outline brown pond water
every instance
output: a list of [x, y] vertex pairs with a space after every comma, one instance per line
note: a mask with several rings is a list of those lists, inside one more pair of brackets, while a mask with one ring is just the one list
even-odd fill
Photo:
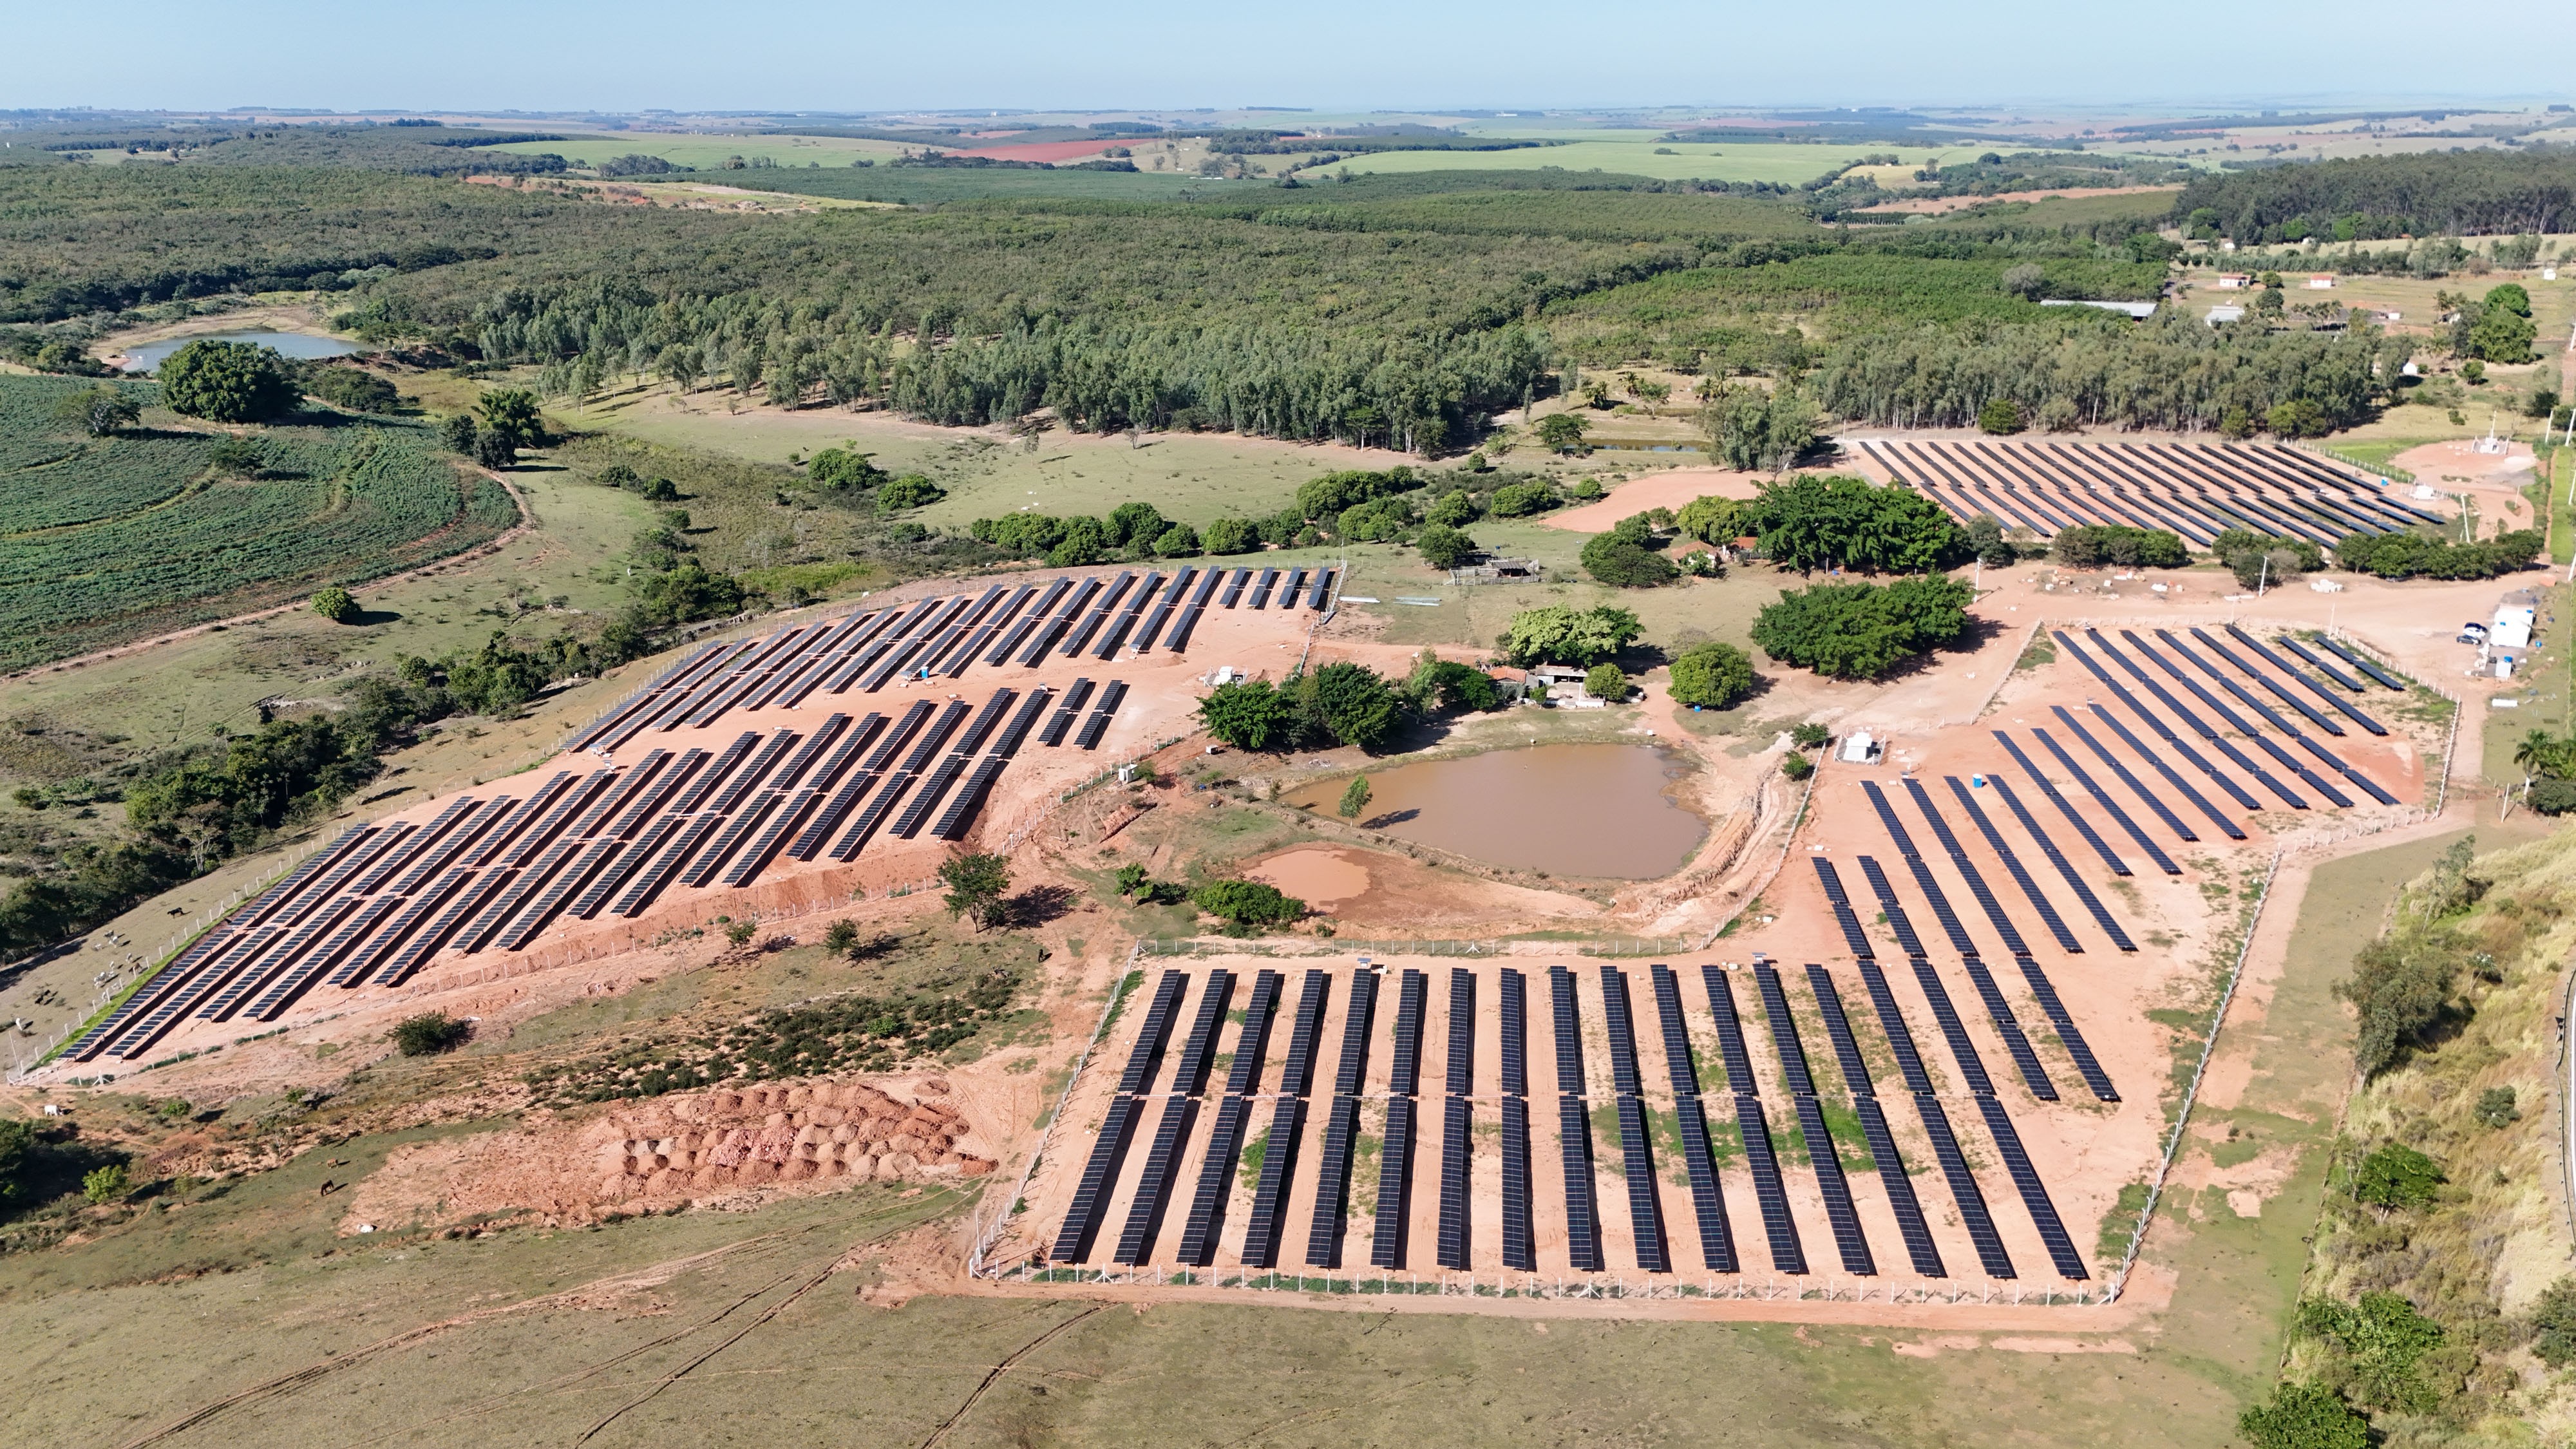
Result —
[[[1367, 772], [1373, 797], [1359, 819], [1371, 829], [1507, 867], [1586, 877], [1653, 879], [1670, 873], [1687, 861], [1707, 833], [1704, 820], [1674, 802], [1667, 791], [1687, 770], [1664, 750], [1643, 745], [1558, 744], [1504, 750]], [[1347, 777], [1288, 796], [1293, 805], [1331, 814], [1347, 786]]]

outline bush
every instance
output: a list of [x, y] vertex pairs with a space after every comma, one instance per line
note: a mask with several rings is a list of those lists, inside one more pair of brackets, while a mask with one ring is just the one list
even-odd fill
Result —
[[808, 477], [819, 486], [835, 490], [861, 490], [874, 488], [886, 482], [889, 475], [872, 463], [872, 455], [844, 447], [820, 450], [807, 462]]
[[880, 486], [877, 492], [877, 509], [881, 514], [925, 506], [939, 501], [947, 495], [928, 476], [920, 474], [907, 474], [893, 478]]
[[1750, 658], [1741, 650], [1724, 642], [1712, 641], [1694, 646], [1672, 661], [1668, 689], [1676, 703], [1714, 709], [1730, 708], [1749, 696], [1757, 679]]
[[361, 610], [356, 600], [346, 589], [334, 586], [320, 590], [312, 597], [312, 607], [315, 613], [335, 623], [352, 623], [359, 617]]
[[1802, 781], [1809, 777], [1816, 768], [1814, 762], [1802, 754], [1793, 753], [1783, 757], [1781, 765], [1782, 773], [1791, 781]]
[[2060, 530], [2052, 539], [2052, 552], [2058, 561], [2074, 568], [2092, 568], [2101, 566], [2179, 568], [2188, 564], [2188, 554], [2181, 536], [2170, 532], [2114, 525], [2087, 525]]
[[1811, 721], [1805, 721], [1792, 726], [1789, 733], [1792, 744], [1799, 749], [1819, 749], [1830, 743], [1831, 735], [1827, 726]]
[[2349, 535], [2335, 545], [2335, 553], [2343, 568], [2388, 579], [2423, 577], [2448, 580], [2486, 579], [2529, 566], [2546, 539], [2541, 530], [2518, 530], [2481, 542], [2461, 544], [2411, 533]]
[[1203, 545], [1207, 553], [1214, 555], [1237, 555], [1254, 551], [1262, 546], [1257, 526], [1252, 521], [1239, 518], [1221, 518], [1210, 524], [1204, 534]]
[[2335, 992], [2357, 1009], [2356, 1066], [2365, 1077], [2375, 1076], [2395, 1063], [2404, 1049], [2419, 1042], [2424, 1032], [2443, 1020], [2449, 1008], [2457, 967], [2446, 949], [2438, 943], [2381, 936], [2357, 953], [2352, 977], [2336, 985]]
[[1927, 650], [1955, 643], [1966, 630], [1966, 607], [1973, 594], [1967, 583], [1939, 575], [1929, 575], [1882, 586], [1866, 584], [1820, 585], [1788, 592], [1758, 613], [1752, 632], [1754, 641], [1771, 659], [1837, 678], [1873, 678]]
[[1495, 490], [1490, 497], [1490, 511], [1494, 516], [1505, 518], [1527, 516], [1557, 507], [1560, 501], [1552, 484], [1541, 479], [1517, 484], [1506, 485]]
[[478, 435], [478, 425], [470, 414], [460, 413], [444, 417], [437, 426], [441, 444], [447, 451], [469, 456], [474, 452]]
[[2576, 780], [2550, 780], [2539, 780], [2530, 787], [2526, 797], [2526, 804], [2535, 811], [2552, 816], [2560, 815], [2576, 809]]
[[2562, 1277], [2544, 1291], [2533, 1307], [2531, 1315], [2533, 1334], [2531, 1348], [2534, 1355], [2555, 1370], [2576, 1361], [2576, 1278]]
[[1215, 738], [1239, 749], [1258, 752], [1292, 747], [1296, 711], [1294, 702], [1267, 680], [1236, 680], [1217, 686], [1201, 703], [1197, 711], [1203, 727]]
[[1415, 545], [1424, 563], [1432, 568], [1446, 570], [1462, 566], [1479, 552], [1478, 545], [1470, 536], [1452, 527], [1435, 522], [1424, 527], [1416, 538]]
[[1672, 583], [1679, 575], [1679, 569], [1673, 562], [1647, 547], [1615, 532], [1596, 535], [1587, 541], [1579, 555], [1582, 566], [1596, 581], [1616, 587], [1656, 587]]
[[394, 412], [400, 404], [399, 394], [392, 383], [381, 376], [352, 367], [326, 366], [309, 371], [305, 389], [314, 396], [350, 411], [381, 414]]
[[2473, 1109], [2473, 1118], [2482, 1125], [2494, 1129], [2501, 1129], [2520, 1119], [2516, 1090], [2510, 1086], [2500, 1086], [2483, 1090]]
[[127, 1169], [122, 1163], [112, 1163], [95, 1168], [83, 1177], [83, 1197], [93, 1205], [102, 1205], [125, 1197], [131, 1186]]
[[1614, 656], [1642, 634], [1642, 624], [1632, 611], [1606, 605], [1582, 611], [1559, 605], [1523, 611], [1515, 616], [1501, 643], [1505, 653], [1515, 664], [1528, 665], [1544, 663], [1588, 666]]
[[1484, 510], [1473, 494], [1461, 488], [1441, 495], [1428, 510], [1427, 517], [1431, 523], [1454, 529], [1473, 522], [1483, 515]]
[[1204, 883], [1191, 892], [1190, 901], [1200, 909], [1242, 928], [1291, 923], [1304, 915], [1306, 903], [1264, 883], [1234, 879], [1220, 879]]
[[1965, 535], [1940, 507], [1922, 494], [1901, 485], [1879, 486], [1859, 477], [1801, 475], [1764, 486], [1742, 514], [1742, 525], [1757, 535], [1764, 553], [1779, 567], [1804, 572], [1835, 567], [1872, 572], [1918, 573], [1943, 566], [1964, 551]]
[[858, 944], [860, 937], [859, 929], [855, 922], [845, 918], [833, 921], [826, 928], [822, 943], [826, 957], [849, 955]]
[[2239, 1415], [2238, 1432], [2258, 1449], [2368, 1449], [2371, 1439], [2366, 1419], [2349, 1408], [2335, 1392], [2314, 1383], [2278, 1383], [2270, 1400], [2250, 1406]]
[[157, 371], [165, 404], [178, 413], [224, 423], [262, 422], [294, 412], [300, 395], [283, 359], [274, 350], [249, 344], [201, 339], [187, 343], [168, 356]]
[[401, 1021], [390, 1035], [402, 1056], [413, 1057], [441, 1054], [454, 1050], [470, 1039], [473, 1029], [472, 1023], [450, 1017], [441, 1010], [411, 1016]]
[[1592, 697], [1614, 703], [1625, 701], [1630, 690], [1626, 674], [1614, 663], [1603, 663], [1594, 666], [1586, 673], [1584, 684], [1586, 693]]
[[2441, 1183], [2445, 1180], [2438, 1164], [2426, 1154], [2399, 1143], [2389, 1142], [2370, 1153], [2361, 1161], [2355, 1175], [2354, 1196], [2362, 1203], [2388, 1211], [2429, 1208]]

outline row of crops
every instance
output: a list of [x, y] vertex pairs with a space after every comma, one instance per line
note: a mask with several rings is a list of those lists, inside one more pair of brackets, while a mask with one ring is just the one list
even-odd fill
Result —
[[[426, 428], [403, 423], [268, 429], [261, 434], [267, 464], [256, 478], [211, 477], [203, 453], [214, 445], [166, 434], [112, 439], [51, 463], [0, 470], [0, 672], [83, 652], [141, 635], [292, 599], [325, 584], [356, 584], [472, 547], [513, 526], [518, 511], [506, 492], [485, 478], [462, 473], [438, 451]], [[0, 379], [0, 424], [14, 447], [27, 433], [49, 434], [50, 400], [22, 397], [23, 385], [52, 379]]]

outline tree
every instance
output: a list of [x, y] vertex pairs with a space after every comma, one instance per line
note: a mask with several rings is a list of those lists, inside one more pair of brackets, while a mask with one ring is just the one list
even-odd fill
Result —
[[477, 434], [471, 456], [478, 465], [489, 470], [500, 470], [515, 467], [517, 462], [518, 446], [509, 434], [501, 430], [488, 428]]
[[854, 921], [845, 918], [834, 921], [827, 926], [822, 943], [826, 956], [844, 956], [850, 954], [856, 946], [860, 938], [859, 928]]
[[1624, 702], [1630, 690], [1626, 674], [1615, 664], [1606, 662], [1592, 667], [1585, 676], [1584, 689], [1591, 697], [1614, 703]]
[[1582, 548], [1579, 559], [1586, 572], [1598, 581], [1615, 587], [1657, 587], [1673, 582], [1679, 575], [1679, 569], [1671, 560], [1617, 532], [1594, 535]]
[[2020, 407], [2008, 398], [1997, 397], [1990, 399], [1979, 408], [1976, 417], [1977, 425], [1981, 431], [1990, 435], [2009, 435], [2022, 431], [2024, 424]]
[[1123, 897], [1133, 896], [1150, 886], [1150, 875], [1146, 867], [1140, 864], [1130, 863], [1121, 866], [1115, 875], [1115, 883], [1119, 894]]
[[926, 506], [945, 497], [945, 493], [928, 476], [915, 473], [894, 477], [881, 486], [876, 492], [876, 509], [881, 514], [889, 514], [902, 510]]
[[451, 1051], [464, 1044], [473, 1034], [473, 1023], [452, 1018], [441, 1010], [414, 1015], [402, 1020], [390, 1035], [401, 1055], [414, 1057], [441, 1054]]
[[400, 404], [400, 397], [393, 383], [378, 375], [355, 367], [323, 366], [307, 372], [305, 386], [309, 393], [344, 409], [369, 413], [392, 413]]
[[1953, 644], [1964, 631], [1972, 589], [1963, 581], [1932, 574], [1883, 586], [1866, 584], [1818, 585], [1788, 592], [1759, 612], [1752, 630], [1753, 639], [1772, 659], [1838, 678], [1872, 678], [1929, 649]]
[[1818, 749], [1829, 743], [1831, 738], [1830, 732], [1826, 726], [1812, 721], [1805, 721], [1792, 726], [1789, 733], [1793, 746], [1800, 749]]
[[315, 613], [335, 623], [353, 623], [362, 612], [356, 600], [346, 589], [334, 586], [319, 591], [313, 596], [312, 606]]
[[1152, 504], [1141, 501], [1131, 501], [1114, 508], [1108, 519], [1110, 545], [1117, 547], [1133, 547], [1141, 543], [1150, 547], [1167, 526], [1167, 522]]
[[1438, 659], [1435, 655], [1425, 654], [1400, 691], [1420, 708], [1489, 711], [1501, 707], [1501, 693], [1491, 676], [1466, 664]]
[[1351, 819], [1358, 817], [1367, 808], [1373, 793], [1366, 775], [1355, 775], [1338, 801], [1337, 812], [1342, 818]]
[[1152, 550], [1157, 557], [1166, 559], [1196, 557], [1203, 552], [1201, 538], [1197, 530], [1187, 523], [1173, 522], [1152, 540]]
[[488, 429], [501, 435], [515, 448], [535, 448], [543, 443], [545, 435], [539, 401], [535, 393], [526, 389], [498, 388], [484, 392], [476, 404]]
[[1320, 732], [1337, 743], [1374, 752], [1392, 733], [1400, 714], [1400, 703], [1385, 679], [1362, 665], [1345, 661], [1327, 664], [1299, 681], [1302, 722], [1313, 732]]
[[1257, 752], [1290, 747], [1296, 718], [1295, 703], [1267, 680], [1234, 680], [1217, 686], [1201, 703], [1197, 711], [1203, 727], [1217, 739], [1237, 748]]
[[1616, 655], [1642, 634], [1642, 625], [1634, 612], [1606, 605], [1580, 611], [1561, 605], [1523, 611], [1515, 616], [1502, 641], [1506, 655], [1519, 665], [1547, 663], [1587, 666]]
[[107, 437], [140, 420], [141, 408], [123, 392], [111, 385], [101, 385], [95, 388], [66, 394], [55, 403], [53, 414], [56, 425], [94, 437]]
[[443, 418], [439, 424], [439, 435], [442, 446], [449, 452], [470, 456], [474, 453], [479, 434], [479, 430], [475, 419], [470, 413], [458, 413]]
[[261, 422], [286, 415], [296, 408], [300, 394], [278, 352], [249, 344], [200, 339], [178, 348], [157, 369], [165, 404], [175, 412], [223, 423]]
[[1558, 506], [1559, 500], [1554, 486], [1546, 479], [1535, 479], [1522, 483], [1505, 485], [1494, 490], [1490, 498], [1490, 511], [1497, 517], [1518, 517], [1545, 511]]
[[[1428, 510], [1427, 519], [1432, 524], [1455, 529], [1475, 521], [1484, 513], [1474, 494], [1461, 487], [1440, 495]], [[2555, 393], [2550, 395], [2551, 406], [2555, 406]]]
[[1774, 471], [1791, 466], [1815, 441], [1815, 404], [1790, 386], [1768, 391], [1746, 383], [1728, 382], [1707, 394], [1699, 416], [1700, 427], [1709, 440], [1713, 455], [1735, 469]]
[[807, 463], [809, 479], [824, 488], [839, 491], [872, 489], [886, 482], [890, 475], [873, 465], [871, 454], [857, 451], [851, 447], [834, 447], [818, 451]]
[[1218, 879], [1204, 883], [1192, 891], [1190, 899], [1198, 908], [1242, 928], [1291, 923], [1304, 915], [1306, 903], [1264, 883], [1235, 879]]
[[1815, 772], [1815, 763], [1803, 754], [1792, 753], [1782, 757], [1781, 769], [1784, 776], [1793, 781], [1803, 781]]
[[1250, 520], [1238, 518], [1221, 518], [1210, 524], [1205, 532], [1203, 541], [1206, 552], [1213, 555], [1237, 555], [1254, 551], [1262, 547], [1257, 525]]
[[0, 1206], [21, 1201], [27, 1194], [27, 1177], [37, 1150], [37, 1140], [33, 1124], [26, 1118], [0, 1117]]
[[972, 853], [945, 860], [937, 870], [937, 878], [948, 888], [942, 902], [957, 916], [973, 919], [977, 929], [1002, 924], [1008, 915], [1003, 899], [1011, 878], [1006, 860], [998, 854]]
[[83, 1177], [83, 1197], [93, 1205], [104, 1205], [124, 1197], [131, 1187], [127, 1168], [121, 1163], [110, 1163], [92, 1170]]
[[2046, 288], [2046, 275], [2044, 269], [2033, 263], [2024, 262], [2007, 268], [2001, 275], [2000, 284], [2004, 291], [2030, 301], [2037, 301]]
[[2576, 1361], [2576, 1278], [2562, 1277], [2543, 1292], [2533, 1306], [2530, 1317], [2534, 1332], [2531, 1348], [2535, 1356], [2555, 1370]]
[[1880, 486], [1860, 477], [1803, 475], [1764, 484], [1744, 512], [1742, 524], [1757, 535], [1764, 551], [1776, 566], [1805, 572], [1836, 567], [1876, 572], [1917, 573], [1940, 567], [1965, 548], [1965, 535], [1934, 501], [1900, 484]]
[[1703, 496], [1694, 499], [1680, 510], [1676, 518], [1677, 531], [1683, 536], [1714, 545], [1728, 545], [1744, 533], [1744, 505], [1736, 500], [1714, 496]]
[[1538, 437], [1543, 446], [1556, 453], [1570, 453], [1582, 450], [1587, 424], [1583, 419], [1573, 414], [1560, 412], [1552, 414], [1541, 420], [1538, 427]]
[[2332, 430], [2332, 422], [2314, 403], [2304, 399], [2292, 399], [2276, 405], [2267, 411], [2265, 418], [2266, 427], [2277, 436], [2288, 438], [2302, 438], [2320, 436]]
[[2362, 1203], [2388, 1211], [2429, 1208], [2444, 1177], [2437, 1163], [2424, 1153], [2400, 1143], [2387, 1142], [2366, 1156], [2356, 1170], [2353, 1189], [2355, 1198]]
[[2367, 1420], [2349, 1408], [2335, 1392], [2318, 1384], [2285, 1381], [2276, 1385], [2271, 1399], [2245, 1408], [2238, 1420], [2238, 1432], [2258, 1449], [2368, 1449], [2371, 1441]]
[[1462, 566], [1479, 552], [1478, 545], [1470, 536], [1454, 528], [1435, 522], [1425, 526], [1416, 537], [1415, 546], [1424, 563], [1432, 568], [1446, 570]]
[[2173, 568], [2185, 567], [2189, 561], [2187, 549], [2180, 537], [2170, 532], [2117, 525], [2083, 525], [2060, 530], [2051, 540], [2051, 549], [2058, 561], [2074, 568], [2091, 568], [2103, 566]]
[[2525, 308], [2519, 310], [2496, 301], [2496, 294], [2507, 290], [2500, 287], [2490, 293], [2487, 303], [2469, 330], [2468, 349], [2474, 358], [2488, 362], [2516, 364], [2532, 360], [2532, 345], [2537, 336], [2537, 324]]
[[2356, 1066], [2366, 1078], [2376, 1075], [2395, 1063], [2404, 1050], [2447, 1015], [2457, 968], [2447, 948], [2413, 939], [2384, 935], [2367, 944], [2355, 957], [2353, 976], [2335, 986], [2336, 994], [2355, 1005], [2357, 1013]]
[[1675, 702], [1702, 708], [1728, 709], [1749, 696], [1757, 679], [1750, 658], [1742, 650], [1721, 641], [1709, 641], [1690, 648], [1671, 662], [1668, 689]]
[[2006, 539], [2000, 521], [1991, 516], [1982, 514], [1968, 522], [1965, 531], [1966, 545], [1986, 567], [2006, 567], [2018, 561], [2019, 555]]

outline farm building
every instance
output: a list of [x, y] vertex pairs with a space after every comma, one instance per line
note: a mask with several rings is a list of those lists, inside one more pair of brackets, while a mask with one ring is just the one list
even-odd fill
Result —
[[2539, 597], [2534, 591], [2525, 589], [2511, 592], [2501, 598], [2494, 613], [2489, 637], [2492, 646], [2498, 648], [2525, 648], [2530, 647], [2535, 629]]

